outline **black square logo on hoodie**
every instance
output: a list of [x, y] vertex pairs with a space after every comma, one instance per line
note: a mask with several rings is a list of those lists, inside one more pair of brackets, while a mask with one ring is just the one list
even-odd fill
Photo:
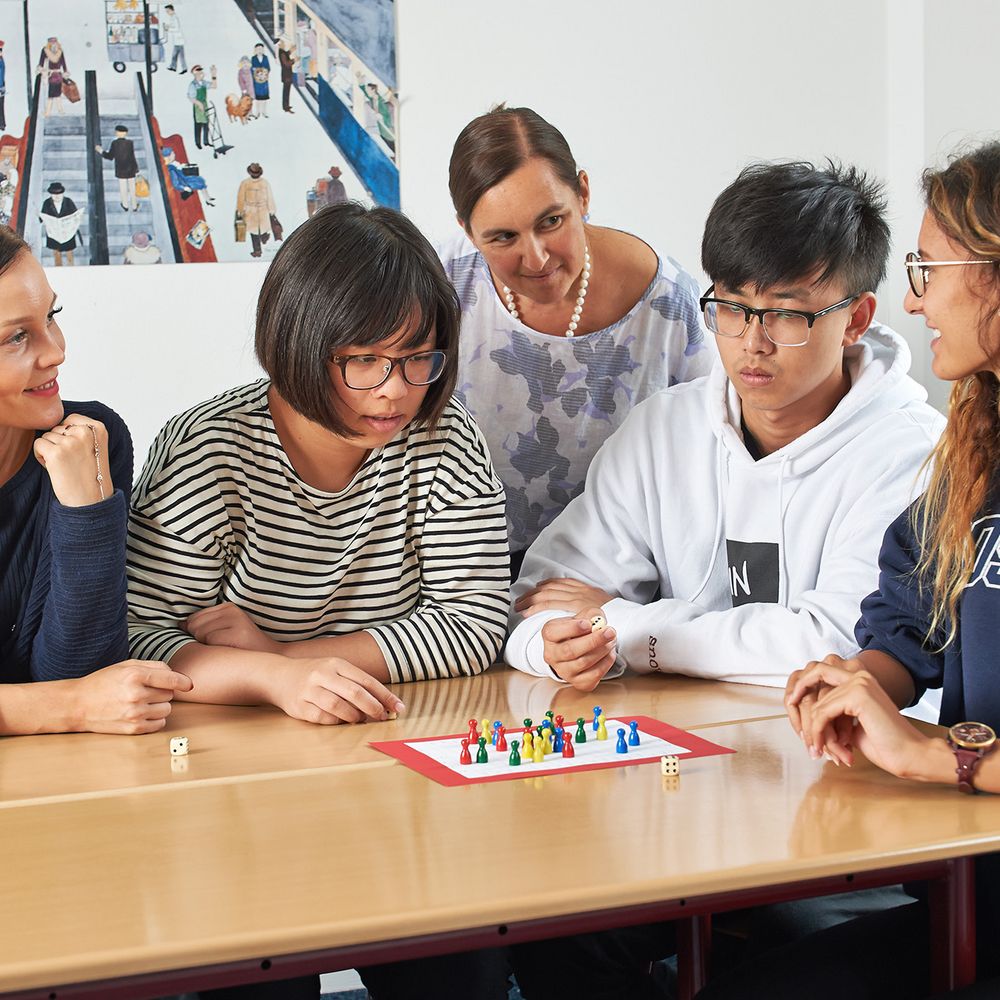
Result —
[[727, 539], [728, 571], [733, 607], [754, 603], [777, 603], [779, 590], [779, 545], [773, 542], [746, 542]]

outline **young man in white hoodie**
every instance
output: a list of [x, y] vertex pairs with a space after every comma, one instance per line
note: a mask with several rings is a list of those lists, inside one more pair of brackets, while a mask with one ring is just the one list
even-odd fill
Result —
[[[713, 283], [701, 301], [706, 326], [714, 333], [721, 360], [707, 377], [662, 391], [638, 405], [596, 456], [581, 494], [529, 549], [513, 592], [516, 624], [506, 646], [506, 660], [521, 671], [559, 678], [584, 691], [627, 670], [683, 674], [783, 687], [791, 670], [831, 652], [852, 655], [860, 600], [877, 585], [877, 556], [885, 528], [919, 492], [920, 469], [943, 426], [943, 418], [926, 403], [926, 392], [908, 376], [910, 351], [899, 335], [872, 320], [890, 246], [881, 188], [853, 168], [792, 163], [751, 165], [718, 197], [707, 219], [701, 264]], [[596, 615], [607, 621], [604, 631], [591, 631]]]

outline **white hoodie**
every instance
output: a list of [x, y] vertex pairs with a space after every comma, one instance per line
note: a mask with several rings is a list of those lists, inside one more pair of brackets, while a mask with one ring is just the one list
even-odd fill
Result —
[[[844, 352], [852, 387], [827, 419], [777, 452], [754, 462], [742, 440], [739, 397], [719, 362], [707, 377], [663, 390], [639, 404], [593, 459], [584, 490], [530, 547], [513, 592], [514, 600], [546, 578], [567, 576], [586, 582], [616, 596], [604, 606], [606, 620], [617, 632], [618, 661], [607, 676], [616, 677], [624, 671], [679, 673], [737, 682], [784, 686], [791, 671], [831, 652], [851, 656], [857, 649], [853, 631], [862, 598], [877, 587], [877, 557], [885, 528], [920, 493], [919, 470], [944, 427], [944, 419], [926, 403], [926, 392], [907, 375], [911, 354], [901, 336], [875, 323], [858, 343]], [[542, 625], [569, 612], [551, 610], [522, 618], [515, 614], [504, 658], [521, 671], [554, 677], [543, 657]]]

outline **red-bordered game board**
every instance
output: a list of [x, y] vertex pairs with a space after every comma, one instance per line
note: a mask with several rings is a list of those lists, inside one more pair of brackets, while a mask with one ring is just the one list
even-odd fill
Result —
[[[538, 776], [617, 767], [654, 762], [664, 755], [674, 755], [686, 759], [732, 753], [736, 751], [649, 717], [619, 714], [606, 720], [608, 740], [597, 741], [590, 723], [586, 723], [587, 743], [574, 743], [575, 757], [566, 758], [556, 753], [547, 755], [543, 762], [535, 763], [528, 757], [518, 766], [509, 766], [509, 751], [498, 751], [488, 745], [489, 763], [460, 764], [461, 741], [468, 733], [403, 740], [371, 742], [369, 746], [397, 759], [410, 768], [446, 786], [462, 786], [485, 782], [512, 780]], [[640, 746], [630, 746], [625, 754], [616, 753], [617, 729], [624, 729], [627, 739], [630, 721], [638, 721]], [[524, 727], [506, 730], [508, 744], [522, 736]], [[566, 733], [571, 739], [577, 727], [566, 725]], [[470, 748], [475, 762], [477, 747]]]

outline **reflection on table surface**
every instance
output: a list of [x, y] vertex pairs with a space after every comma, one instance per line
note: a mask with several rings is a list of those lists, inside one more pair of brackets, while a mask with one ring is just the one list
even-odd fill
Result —
[[[289, 718], [278, 710], [176, 703], [165, 732], [137, 737], [75, 734], [0, 738], [0, 806], [31, 799], [96, 793], [205, 780], [221, 780], [322, 768], [367, 767], [388, 768], [400, 765], [367, 746], [371, 741], [461, 733], [470, 717], [505, 720], [517, 726], [526, 715], [540, 722], [548, 708], [574, 719], [582, 715], [591, 720], [593, 705], [601, 704], [609, 716], [622, 712], [648, 715], [684, 729], [783, 713], [781, 690], [665, 676], [638, 676], [602, 685], [597, 692], [582, 694], [553, 680], [529, 676], [502, 666], [479, 676], [396, 686], [408, 709], [396, 721], [355, 726], [321, 727]], [[171, 759], [168, 752], [169, 738], [180, 734], [190, 737], [189, 756]]]
[[[0, 887], [0, 989], [304, 951], [780, 884], [990, 850], [1000, 846], [1000, 797], [958, 795], [954, 789], [903, 782], [860, 762], [852, 770], [812, 761], [783, 717], [712, 727], [710, 736], [738, 752], [683, 762], [679, 783], [662, 777], [656, 764], [454, 788], [444, 787], [370, 750], [358, 763], [255, 776], [156, 784], [130, 792], [49, 798], [0, 808], [0, 836], [15, 859]], [[299, 731], [271, 713], [250, 712], [236, 726], [251, 728], [253, 717], [288, 734]], [[204, 730], [188, 726], [194, 746], [213, 731], [209, 713], [194, 712]], [[330, 758], [341, 748], [334, 731], [328, 731]]]

